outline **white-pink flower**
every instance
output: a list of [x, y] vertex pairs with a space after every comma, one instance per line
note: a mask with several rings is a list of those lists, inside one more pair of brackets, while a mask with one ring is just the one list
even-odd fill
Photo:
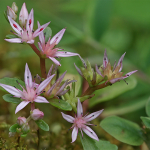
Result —
[[8, 15], [8, 19], [10, 23], [10, 24], [16, 33], [13, 33], [19, 37], [20, 38], [4, 39], [7, 41], [13, 43], [20, 43], [25, 42], [31, 44], [35, 43], [34, 42], [34, 38], [38, 36], [49, 24], [50, 22], [47, 23], [41, 26], [35, 31], [33, 29], [34, 22], [33, 9], [31, 11], [29, 15], [28, 14], [28, 13], [25, 3], [24, 3], [21, 9], [19, 17], [19, 21], [22, 27], [23, 25], [23, 28], [20, 27], [18, 23], [17, 23], [9, 16]]
[[2, 87], [11, 94], [15, 97], [21, 98], [23, 100], [16, 108], [15, 113], [16, 113], [22, 109], [28, 104], [31, 102], [31, 103], [35, 102], [40, 103], [50, 103], [46, 100], [47, 99], [41, 96], [39, 96], [43, 91], [43, 90], [55, 75], [53, 75], [46, 79], [40, 84], [38, 85], [36, 89], [35, 89], [34, 85], [35, 85], [33, 81], [32, 83], [32, 76], [27, 64], [27, 62], [25, 68], [24, 78], [26, 89], [25, 89], [18, 83], [22, 88], [24, 90], [22, 91], [14, 87], [9, 85], [1, 84], [0, 85]]
[[73, 123], [73, 126], [70, 128], [73, 128], [72, 135], [72, 142], [74, 142], [77, 138], [78, 130], [80, 129], [82, 136], [83, 137], [82, 129], [89, 137], [90, 137], [98, 141], [99, 141], [99, 140], [95, 132], [89, 127], [86, 125], [92, 125], [94, 124], [89, 124], [88, 122], [94, 119], [100, 115], [102, 113], [103, 109], [90, 114], [91, 115], [85, 115], [83, 118], [83, 111], [81, 103], [79, 99], [78, 98], [77, 113], [77, 117], [76, 115], [74, 119], [72, 116], [64, 114], [65, 113], [61, 112], [64, 119], [71, 123]]
[[[51, 38], [51, 36], [49, 39], [47, 43], [45, 43], [45, 39], [44, 34], [42, 31], [41, 34], [40, 33], [39, 37], [40, 42], [38, 42], [38, 45], [44, 56], [44, 54], [45, 54], [47, 58], [51, 59], [55, 64], [61, 66], [60, 62], [54, 58], [63, 57], [77, 56], [78, 54], [79, 58], [81, 56], [77, 53], [68, 52], [64, 51], [58, 51], [63, 49], [57, 48], [55, 47], [60, 41], [63, 36], [64, 33], [66, 29], [64, 28]], [[40, 28], [41, 27], [39, 21], [38, 24], [38, 28]]]

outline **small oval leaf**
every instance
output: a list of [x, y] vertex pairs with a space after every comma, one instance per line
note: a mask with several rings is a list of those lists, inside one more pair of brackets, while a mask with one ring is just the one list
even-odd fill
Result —
[[46, 42], [48, 42], [49, 39], [52, 34], [52, 31], [50, 27], [46, 27], [44, 31], [45, 41]]
[[148, 128], [150, 128], [150, 118], [148, 117], [140, 117], [144, 125]]
[[39, 128], [40, 128], [45, 131], [49, 131], [49, 128], [48, 124], [41, 119], [36, 121], [35, 121]]
[[16, 129], [21, 127], [17, 124], [15, 124], [13, 125], [9, 128], [10, 133], [11, 132], [16, 132]]
[[102, 122], [101, 120], [100, 126], [107, 132], [118, 140], [125, 143], [135, 146], [139, 146], [140, 145], [143, 143], [142, 132], [141, 128], [135, 123], [132, 122], [121, 118], [116, 116], [106, 117]]
[[5, 94], [4, 96], [3, 94], [3, 98], [6, 102], [10, 102], [15, 104], [19, 104], [21, 102], [20, 98], [13, 97], [11, 94]]
[[63, 100], [57, 99], [53, 99], [49, 101], [50, 104], [62, 110], [69, 111], [73, 110], [72, 109], [71, 105], [67, 102]]
[[15, 35], [6, 35], [7, 40], [8, 39], [17, 38], [19, 37]]

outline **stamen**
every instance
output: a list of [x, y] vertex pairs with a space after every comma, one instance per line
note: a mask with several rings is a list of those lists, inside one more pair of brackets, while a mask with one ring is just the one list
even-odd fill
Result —
[[30, 18], [29, 23], [30, 26], [32, 21], [32, 20]]
[[41, 28], [40, 31], [41, 31], [45, 28]]
[[14, 27], [17, 28], [17, 25], [13, 24]]
[[127, 84], [126, 80], [123, 79], [126, 84], [128, 85], [128, 82]]

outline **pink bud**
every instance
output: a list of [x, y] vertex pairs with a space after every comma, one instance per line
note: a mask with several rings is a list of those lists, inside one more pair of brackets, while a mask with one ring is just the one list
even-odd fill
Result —
[[34, 109], [31, 113], [31, 118], [34, 120], [38, 120], [43, 118], [44, 117], [44, 113], [38, 109]]
[[19, 22], [22, 27], [25, 27], [26, 25], [26, 24], [28, 17], [28, 12], [26, 6], [26, 5], [27, 4], [23, 3], [19, 16]]
[[17, 16], [13, 10], [13, 9], [8, 6], [7, 7], [7, 16], [11, 17], [14, 21], [15, 20], [17, 19]]
[[17, 122], [17, 123], [21, 126], [26, 123], [26, 118], [24, 117], [18, 117]]

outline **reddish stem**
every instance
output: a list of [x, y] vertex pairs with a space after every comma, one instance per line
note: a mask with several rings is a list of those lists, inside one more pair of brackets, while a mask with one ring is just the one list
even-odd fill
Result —
[[41, 56], [40, 52], [34, 44], [29, 44], [30, 46], [39, 57], [41, 58]]
[[31, 110], [32, 112], [35, 108], [35, 104], [33, 103], [35, 102], [31, 103]]
[[40, 58], [40, 65], [42, 78], [46, 78], [46, 70], [45, 59], [44, 58]]

